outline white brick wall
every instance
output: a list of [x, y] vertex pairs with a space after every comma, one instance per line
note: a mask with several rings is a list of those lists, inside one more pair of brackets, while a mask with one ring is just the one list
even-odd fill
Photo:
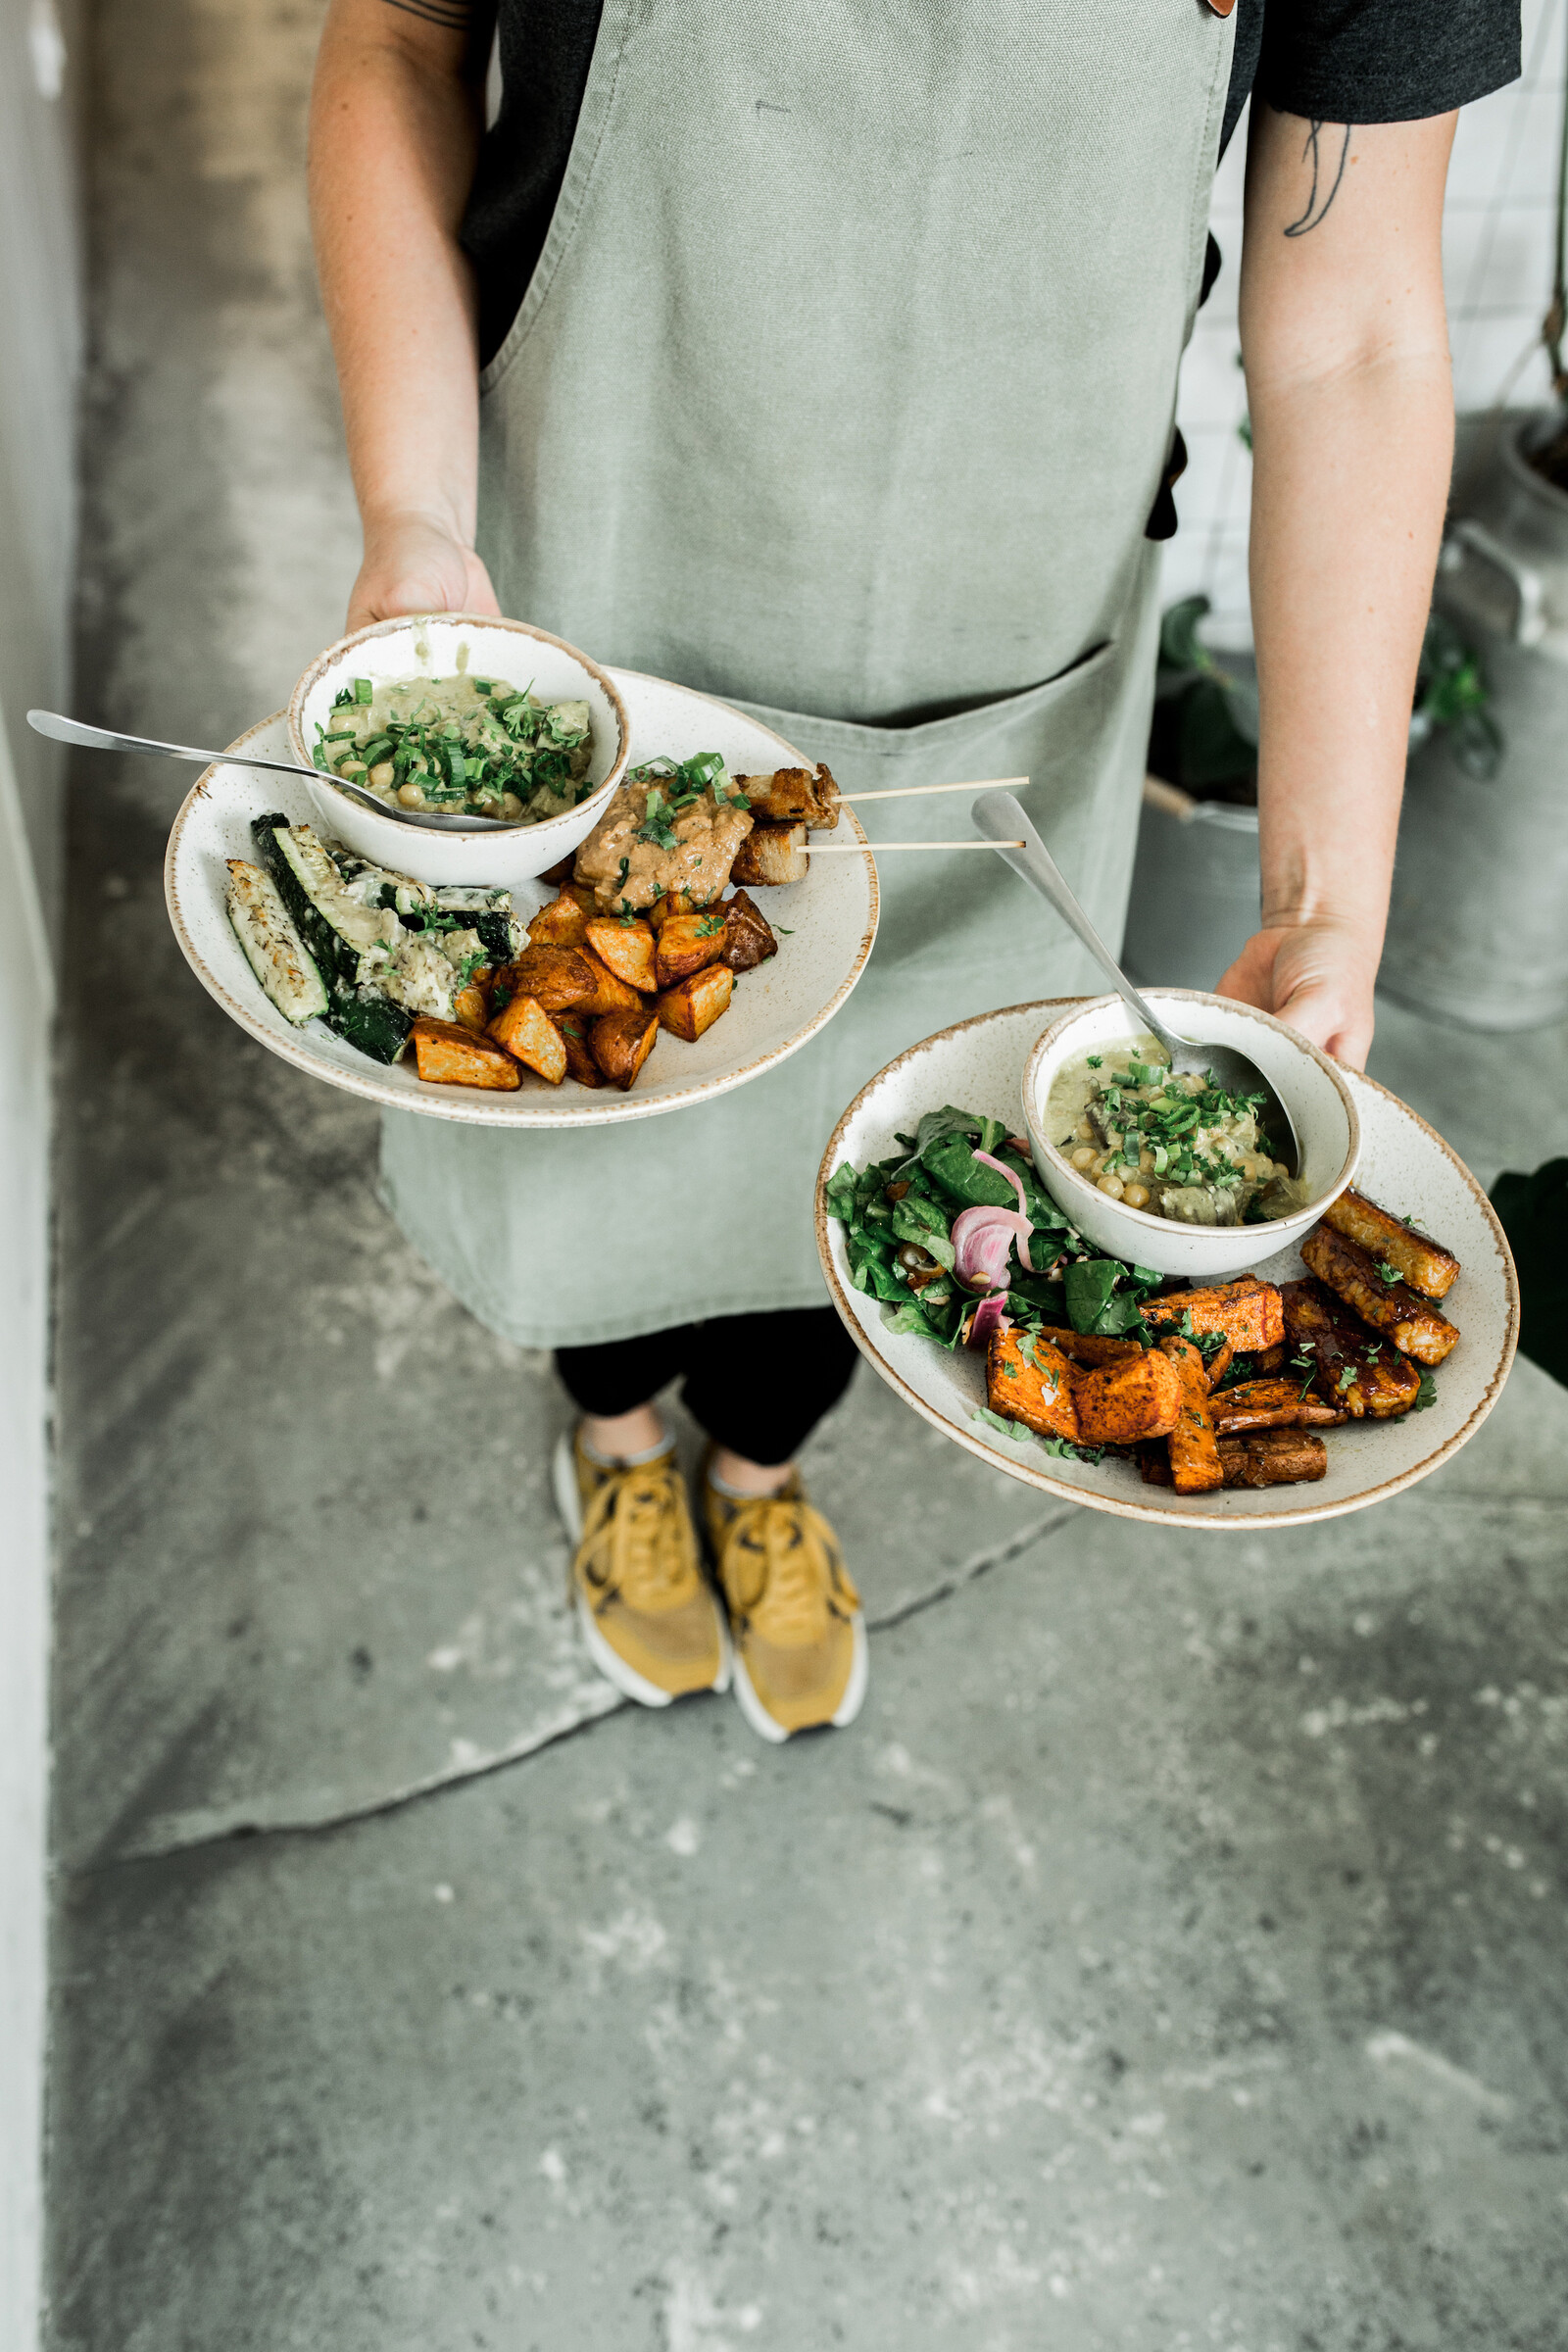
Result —
[[[1539, 331], [1549, 298], [1556, 171], [1568, 23], [1568, 0], [1524, 0], [1523, 78], [1462, 111], [1453, 152], [1445, 220], [1445, 270], [1458, 409], [1486, 409], [1505, 397], [1515, 407], [1542, 404], [1548, 398], [1548, 372]], [[1225, 256], [1224, 270], [1199, 319], [1183, 369], [1178, 415], [1190, 451], [1189, 470], [1175, 491], [1181, 528], [1164, 550], [1163, 593], [1166, 603], [1202, 589], [1215, 608], [1207, 632], [1218, 647], [1250, 643], [1246, 561], [1251, 461], [1236, 430], [1247, 407], [1236, 325], [1246, 129], [1244, 118], [1217, 177], [1211, 222]]]

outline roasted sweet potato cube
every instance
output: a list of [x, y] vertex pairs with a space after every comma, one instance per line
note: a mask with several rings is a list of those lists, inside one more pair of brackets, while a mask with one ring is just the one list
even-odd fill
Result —
[[712, 963], [677, 983], [655, 1000], [659, 1023], [688, 1042], [696, 1042], [729, 1006], [734, 985], [734, 975], [724, 964]]
[[560, 887], [571, 879], [574, 867], [575, 854], [574, 850], [543, 873], [538, 879], [547, 884]]
[[554, 1013], [594, 997], [600, 983], [592, 962], [582, 950], [547, 945], [527, 948], [511, 965], [504, 967], [497, 979], [511, 995], [532, 996], [547, 1012]]
[[1168, 1487], [1173, 1484], [1169, 1458], [1168, 1442], [1152, 1441], [1140, 1444], [1134, 1451], [1141, 1477], [1145, 1483]]
[[735, 785], [749, 802], [755, 818], [762, 822], [805, 822], [810, 829], [832, 829], [838, 821], [838, 787], [828, 768], [820, 763], [813, 769], [792, 768], [778, 770], [769, 775], [736, 776]]
[[726, 943], [727, 923], [723, 910], [717, 906], [668, 918], [658, 934], [656, 954], [657, 986], [662, 990], [671, 989], [678, 982], [721, 957]]
[[530, 947], [551, 945], [580, 949], [586, 942], [587, 918], [576, 899], [564, 892], [527, 920], [527, 939]]
[[657, 985], [655, 957], [656, 934], [648, 920], [601, 915], [586, 923], [586, 944], [607, 967], [620, 980], [638, 992], [653, 992]]
[[562, 1034], [535, 998], [522, 994], [514, 996], [490, 1022], [488, 1034], [502, 1044], [514, 1056], [552, 1084], [560, 1084], [566, 1071], [567, 1058]]
[[1081, 1334], [1069, 1329], [1047, 1326], [1043, 1333], [1043, 1338], [1073, 1362], [1089, 1368], [1097, 1368], [1121, 1362], [1143, 1354], [1145, 1350], [1138, 1342], [1126, 1339]]
[[1077, 1441], [1079, 1429], [1068, 1362], [1061, 1352], [1037, 1335], [1026, 1335], [1009, 1328], [993, 1330], [987, 1348], [987, 1385], [989, 1408], [1001, 1416], [1017, 1421], [1038, 1434]]
[[484, 988], [475, 984], [461, 990], [455, 1000], [455, 1017], [462, 1026], [477, 1031], [484, 1031], [488, 1017], [488, 1004]]
[[1442, 1362], [1459, 1339], [1459, 1329], [1398, 1275], [1391, 1263], [1386, 1274], [1369, 1251], [1326, 1223], [1320, 1223], [1301, 1241], [1301, 1257], [1311, 1272], [1377, 1332], [1387, 1338], [1399, 1352], [1430, 1366]]
[[1168, 1435], [1175, 1427], [1181, 1402], [1180, 1383], [1171, 1364], [1156, 1351], [1140, 1349], [1135, 1357], [1119, 1359], [1089, 1371], [1074, 1366], [1070, 1375], [1082, 1442], [1088, 1445], [1128, 1445]]
[[1205, 1373], [1200, 1349], [1182, 1337], [1168, 1337], [1159, 1342], [1159, 1352], [1165, 1357], [1179, 1385], [1177, 1415], [1169, 1434], [1169, 1457], [1173, 1485], [1178, 1493], [1202, 1493], [1223, 1487], [1225, 1481], [1219, 1457]]
[[742, 844], [731, 866], [731, 881], [749, 887], [782, 885], [804, 880], [810, 869], [806, 846], [807, 828], [803, 822], [780, 824], [758, 822]]
[[723, 906], [726, 921], [726, 936], [720, 959], [733, 971], [740, 973], [755, 968], [778, 952], [778, 940], [766, 918], [745, 891], [739, 889]]
[[576, 1010], [561, 1016], [557, 1024], [564, 1043], [566, 1058], [566, 1074], [579, 1084], [592, 1089], [600, 1088], [606, 1083], [604, 1075], [594, 1058], [588, 1041], [589, 1025]]
[[596, 984], [595, 994], [575, 1007], [589, 1020], [613, 1011], [640, 1007], [643, 999], [637, 989], [619, 977], [588, 948], [579, 951], [593, 968]]
[[657, 934], [671, 917], [694, 912], [696, 902], [684, 893], [667, 893], [655, 901], [647, 910], [644, 917]]
[[[1269, 1348], [1285, 1336], [1278, 1288], [1253, 1275], [1245, 1275], [1230, 1283], [1167, 1294], [1145, 1303], [1142, 1316], [1151, 1329], [1178, 1326], [1200, 1337], [1217, 1331], [1230, 1338], [1236, 1350], [1246, 1352]], [[1183, 1315], [1192, 1317], [1189, 1325], [1182, 1324]]]
[[1323, 1222], [1366, 1250], [1374, 1260], [1388, 1263], [1412, 1288], [1431, 1300], [1444, 1298], [1461, 1269], [1458, 1259], [1440, 1244], [1409, 1228], [1406, 1223], [1351, 1189], [1345, 1192], [1325, 1212]]
[[410, 1033], [419, 1078], [428, 1083], [460, 1085], [495, 1091], [515, 1091], [521, 1084], [521, 1066], [503, 1044], [462, 1025], [423, 1016], [413, 1023]]
[[1322, 1439], [1302, 1431], [1267, 1430], [1219, 1440], [1218, 1450], [1226, 1488], [1262, 1488], [1283, 1484], [1318, 1481], [1326, 1476], [1327, 1454]]
[[660, 1025], [657, 1013], [641, 1005], [635, 1010], [629, 1008], [604, 1015], [594, 1021], [588, 1033], [591, 1054], [606, 1078], [623, 1091], [629, 1092], [655, 1045]]

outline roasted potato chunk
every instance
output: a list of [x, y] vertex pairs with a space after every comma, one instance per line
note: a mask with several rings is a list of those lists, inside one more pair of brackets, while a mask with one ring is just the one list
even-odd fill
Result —
[[809, 829], [832, 829], [838, 822], [838, 788], [828, 768], [820, 762], [813, 770], [795, 768], [777, 770], [772, 775], [737, 776], [733, 782], [749, 801], [754, 817], [761, 822], [806, 823]]
[[567, 1058], [562, 1034], [535, 998], [526, 995], [516, 995], [492, 1018], [488, 1033], [517, 1058], [553, 1085], [560, 1084], [566, 1072]]
[[695, 1042], [727, 1010], [734, 987], [734, 974], [722, 963], [710, 963], [659, 996], [655, 1001], [658, 1022], [687, 1042]]
[[1254, 1429], [1322, 1427], [1339, 1425], [1348, 1418], [1348, 1410], [1331, 1404], [1310, 1389], [1303, 1396], [1300, 1383], [1277, 1380], [1243, 1381], [1210, 1397], [1210, 1410], [1216, 1433], [1221, 1437]]
[[587, 918], [577, 900], [564, 892], [527, 920], [527, 938], [530, 948], [549, 945], [580, 949], [587, 941]]
[[498, 983], [511, 995], [532, 996], [547, 1012], [554, 1013], [584, 1002], [595, 994], [599, 983], [592, 961], [582, 950], [546, 945], [538, 947], [528, 946], [516, 959], [498, 974]]
[[590, 998], [582, 1000], [577, 1007], [586, 1018], [591, 1019], [612, 1011], [637, 1007], [643, 1003], [638, 990], [617, 976], [589, 948], [579, 951], [593, 968], [596, 984], [595, 994]]
[[514, 1091], [521, 1085], [521, 1066], [504, 1045], [462, 1025], [423, 1016], [413, 1023], [410, 1033], [419, 1079], [428, 1083], [459, 1085], [495, 1091]]
[[484, 988], [476, 983], [459, 991], [454, 1004], [455, 1017], [459, 1024], [476, 1031], [483, 1031], [487, 1025], [488, 1004]]
[[1231, 1339], [1235, 1350], [1246, 1352], [1267, 1348], [1284, 1337], [1279, 1289], [1254, 1275], [1245, 1275], [1227, 1284], [1166, 1294], [1144, 1303], [1143, 1318], [1152, 1329], [1182, 1325], [1183, 1315], [1191, 1316], [1190, 1329], [1198, 1337], [1216, 1331]]
[[648, 920], [602, 916], [586, 923], [586, 945], [612, 973], [636, 992], [651, 992], [656, 988], [655, 932]]
[[1078, 1441], [1079, 1425], [1068, 1363], [1059, 1350], [1037, 1335], [1026, 1335], [1010, 1328], [993, 1330], [987, 1348], [987, 1388], [989, 1408], [1002, 1417], [1018, 1421], [1037, 1434]]
[[539, 880], [545, 884], [560, 887], [569, 881], [573, 874], [575, 856], [574, 850], [540, 875]]
[[734, 884], [750, 887], [782, 885], [805, 880], [810, 867], [806, 847], [807, 827], [803, 822], [772, 824], [757, 823], [737, 853], [729, 873]]
[[766, 918], [745, 891], [739, 890], [721, 906], [726, 918], [726, 936], [720, 958], [733, 972], [742, 973], [756, 967], [778, 952], [778, 940]]
[[1178, 1409], [1169, 1438], [1169, 1459], [1173, 1485], [1179, 1494], [1214, 1491], [1224, 1485], [1208, 1393], [1207, 1379], [1200, 1349], [1183, 1337], [1166, 1337], [1157, 1345], [1179, 1384]]
[[1336, 1296], [1313, 1279], [1284, 1284], [1282, 1293], [1287, 1338], [1294, 1364], [1308, 1358], [1314, 1368], [1314, 1387], [1324, 1397], [1348, 1411], [1352, 1418], [1392, 1418], [1410, 1410], [1419, 1396], [1420, 1377], [1412, 1363], [1351, 1312]]
[[1276, 1485], [1318, 1481], [1326, 1476], [1327, 1454], [1322, 1439], [1304, 1431], [1263, 1430], [1250, 1435], [1222, 1438], [1217, 1446], [1226, 1488], [1262, 1488]]
[[669, 917], [657, 934], [656, 958], [657, 987], [661, 990], [672, 989], [678, 982], [723, 956], [728, 924], [721, 906]]
[[1367, 1250], [1322, 1222], [1301, 1242], [1301, 1256], [1311, 1272], [1402, 1353], [1431, 1366], [1442, 1362], [1456, 1343], [1460, 1332], [1389, 1265], [1387, 1275]]
[[1377, 1260], [1390, 1264], [1404, 1281], [1430, 1300], [1444, 1298], [1461, 1269], [1459, 1261], [1451, 1252], [1353, 1190], [1348, 1190], [1325, 1212], [1323, 1221]]
[[1181, 1386], [1174, 1368], [1156, 1350], [1140, 1349], [1134, 1358], [1116, 1360], [1088, 1372], [1074, 1366], [1069, 1375], [1083, 1444], [1126, 1446], [1166, 1435], [1176, 1427], [1181, 1404]]
[[666, 894], [657, 899], [646, 910], [643, 917], [657, 933], [672, 916], [690, 913], [697, 908], [698, 901], [684, 892]]
[[589, 1025], [576, 1010], [561, 1016], [557, 1024], [564, 1043], [566, 1059], [566, 1074], [578, 1084], [593, 1089], [601, 1088], [607, 1080], [593, 1056], [588, 1041]]
[[635, 1011], [629, 1008], [605, 1015], [594, 1021], [588, 1035], [591, 1054], [606, 1078], [623, 1091], [629, 1092], [655, 1045], [660, 1025], [657, 1013], [640, 1005]]

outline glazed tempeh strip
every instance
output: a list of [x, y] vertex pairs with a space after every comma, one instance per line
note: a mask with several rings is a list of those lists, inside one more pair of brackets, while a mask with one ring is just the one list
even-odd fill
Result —
[[1458, 1259], [1440, 1244], [1412, 1230], [1401, 1220], [1352, 1190], [1342, 1195], [1325, 1212], [1323, 1221], [1377, 1259], [1392, 1266], [1403, 1280], [1429, 1299], [1444, 1298], [1461, 1269]]
[[1388, 1281], [1371, 1253], [1326, 1224], [1320, 1224], [1302, 1240], [1301, 1255], [1308, 1268], [1373, 1329], [1388, 1338], [1400, 1352], [1428, 1365], [1440, 1364], [1457, 1342], [1459, 1330], [1403, 1280]]

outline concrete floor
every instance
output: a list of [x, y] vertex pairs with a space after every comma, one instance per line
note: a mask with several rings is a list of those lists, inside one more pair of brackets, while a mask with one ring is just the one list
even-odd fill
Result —
[[[575, 1650], [543, 1465], [564, 1412], [543, 1361], [497, 1344], [440, 1293], [374, 1203], [374, 1119], [242, 1040], [185, 972], [162, 912], [161, 843], [185, 782], [172, 769], [90, 765], [75, 782], [62, 1131], [56, 2017], [52, 2101], [53, 2289], [57, 2352], [1504, 2352], [1568, 2347], [1564, 1811], [1568, 1793], [1568, 1397], [1526, 1364], [1472, 1447], [1418, 1492], [1317, 1534], [1220, 1544], [1050, 1507], [925, 1429], [864, 1373], [809, 1457], [877, 1624], [871, 1699], [852, 1733], [771, 1752], [718, 1700], [654, 1718], [620, 1707]], [[356, 548], [297, 177], [316, 1], [101, 0], [91, 150], [95, 303], [80, 707], [121, 724], [219, 743], [271, 708], [339, 620]], [[1532, 1086], [1500, 1079], [1496, 1049], [1389, 1008], [1374, 1064], [1489, 1176], [1561, 1149], [1568, 1031], [1531, 1039]]]

